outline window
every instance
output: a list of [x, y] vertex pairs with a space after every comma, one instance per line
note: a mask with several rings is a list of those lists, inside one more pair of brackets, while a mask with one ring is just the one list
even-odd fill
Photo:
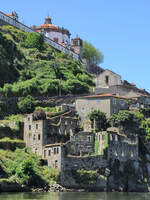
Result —
[[117, 109], [115, 107], [113, 110], [114, 115], [115, 114], [117, 113]]
[[28, 121], [30, 121], [30, 117], [28, 117]]
[[34, 133], [33, 138], [34, 141], [36, 139], [36, 135]]
[[44, 150], [44, 158], [46, 158], [46, 150]]
[[100, 140], [100, 134], [99, 136], [99, 142]]
[[117, 99], [115, 98], [113, 98], [113, 104], [116, 105], [117, 103]]
[[112, 141], [113, 140], [112, 135], [111, 133], [110, 135], [110, 141]]
[[57, 152], [57, 149], [55, 147], [54, 149], [54, 154], [58, 153]]
[[124, 157], [124, 152], [122, 152], [122, 157]]
[[59, 161], [55, 160], [55, 168], [58, 168], [58, 162]]
[[38, 140], [40, 140], [40, 134], [38, 134]]
[[57, 154], [59, 154], [59, 147], [57, 147]]
[[29, 125], [29, 130], [31, 130], [31, 125]]
[[51, 150], [48, 150], [48, 156], [51, 156]]
[[88, 136], [88, 141], [90, 144], [91, 140], [91, 136]]
[[38, 129], [38, 124], [36, 124], [36, 129]]
[[53, 39], [55, 43], [56, 41], [58, 44], [58, 38], [54, 37]]
[[105, 140], [105, 135], [102, 135], [102, 140]]
[[120, 101], [120, 105], [123, 106], [125, 105], [125, 103], [124, 99], [121, 99]]
[[35, 150], [35, 154], [37, 154], [37, 150], [38, 152], [37, 147]]
[[105, 76], [105, 84], [109, 84], [109, 76]]
[[85, 108], [83, 107], [82, 106], [81, 110], [84, 114], [85, 111]]
[[78, 41], [76, 40], [74, 40], [74, 46], [78, 46]]
[[100, 104], [100, 99], [98, 99], [96, 100], [97, 104]]

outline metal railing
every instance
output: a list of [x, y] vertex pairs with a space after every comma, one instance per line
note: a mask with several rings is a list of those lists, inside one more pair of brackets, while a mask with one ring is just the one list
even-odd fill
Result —
[[[26, 32], [35, 32], [35, 31], [30, 28], [29, 27], [14, 19], [8, 16], [2, 12], [0, 10], [0, 20], [1, 20], [6, 23], [13, 26]], [[66, 48], [60, 44], [57, 43], [47, 37], [44, 36], [45, 42], [47, 43], [54, 48], [62, 52], [64, 52], [73, 56], [73, 58], [76, 58], [74, 59], [79, 60], [79, 55], [75, 53], [67, 48]], [[38, 35], [39, 33], [36, 32]]]

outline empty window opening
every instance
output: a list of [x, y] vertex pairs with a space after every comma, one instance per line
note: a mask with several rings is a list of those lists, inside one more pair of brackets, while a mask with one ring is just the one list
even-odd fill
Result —
[[38, 124], [36, 124], [36, 129], [38, 129]]
[[55, 160], [55, 168], [58, 168], [58, 160]]
[[59, 148], [57, 148], [57, 154], [59, 154]]
[[48, 156], [51, 156], [51, 150], [48, 150]]
[[44, 150], [44, 158], [46, 158], [46, 150]]
[[33, 137], [33, 140], [36, 140], [36, 135], [34, 133]]
[[88, 139], [88, 142], [91, 142], [91, 137], [89, 135]]
[[55, 147], [54, 149], [54, 154], [58, 153], [57, 152], [57, 149]]
[[31, 125], [29, 125], [29, 130], [31, 130]]
[[40, 133], [38, 136], [38, 140], [40, 140]]
[[109, 84], [109, 76], [105, 76], [105, 83], [108, 84]]

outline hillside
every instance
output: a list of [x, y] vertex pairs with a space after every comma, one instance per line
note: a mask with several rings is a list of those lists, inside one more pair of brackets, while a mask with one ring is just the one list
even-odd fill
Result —
[[0, 28], [0, 80], [1, 78], [0, 87], [0, 92], [7, 97], [16, 96], [16, 97], [25, 96], [29, 94], [33, 96], [57, 96], [61, 87], [61, 92], [63, 95], [72, 94], [80, 94], [87, 93], [91, 90], [94, 85], [91, 75], [89, 75], [83, 67], [81, 62], [73, 59], [71, 55], [66, 55], [68, 54], [58, 52], [45, 43], [42, 35], [38, 35], [34, 33], [27, 33], [10, 26], [4, 26]]

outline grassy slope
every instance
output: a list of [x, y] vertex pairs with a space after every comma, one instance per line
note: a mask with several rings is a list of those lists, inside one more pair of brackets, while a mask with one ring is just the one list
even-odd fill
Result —
[[62, 94], [77, 94], [86, 93], [90, 91], [94, 85], [92, 78], [85, 70], [80, 61], [73, 60], [72, 56], [62, 53], [60, 53], [53, 49], [47, 44], [44, 44], [43, 50], [39, 50], [36, 48], [26, 48], [25, 43], [29, 34], [14, 28], [10, 26], [4, 26], [0, 28], [0, 66], [1, 70], [0, 75], [1, 81], [0, 86], [2, 87], [1, 91], [7, 96], [25, 96], [28, 94], [35, 96], [42, 96], [40, 95], [49, 96], [53, 96], [58, 94], [59, 85], [61, 85]]

